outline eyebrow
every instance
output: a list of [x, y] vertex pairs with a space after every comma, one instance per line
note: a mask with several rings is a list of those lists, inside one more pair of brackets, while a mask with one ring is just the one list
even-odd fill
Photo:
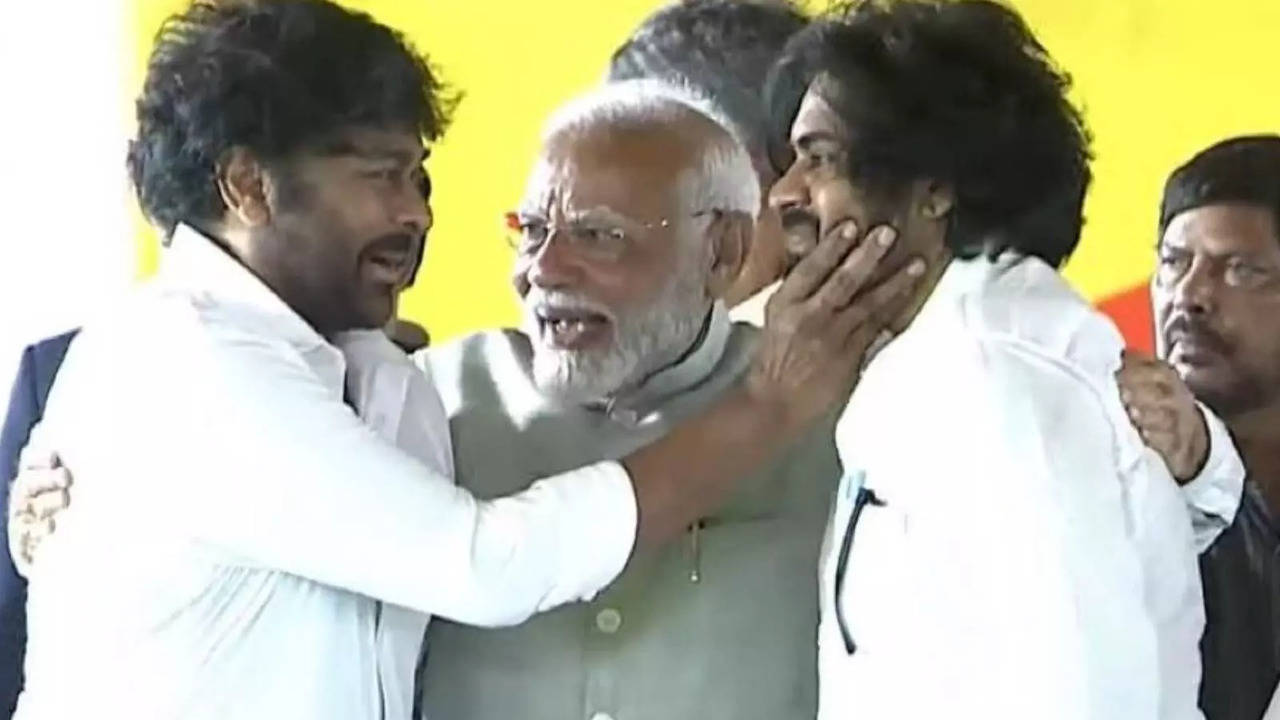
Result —
[[429, 157], [430, 153], [425, 149], [419, 152], [372, 148], [358, 148], [352, 148], [350, 154], [363, 159], [394, 162], [401, 165], [422, 165]]
[[568, 213], [570, 221], [597, 220], [603, 220], [608, 222], [638, 225], [643, 223], [619, 211], [604, 205], [600, 205]]
[[348, 140], [340, 140], [325, 146], [322, 150], [325, 154], [340, 156], [352, 156], [370, 160], [389, 161], [405, 165], [422, 165], [430, 156], [430, 149], [425, 147], [418, 151], [412, 151], [363, 146]]
[[833, 132], [820, 130], [807, 132], [799, 137], [792, 138], [791, 143], [797, 148], [803, 151], [808, 149], [814, 144], [820, 142], [830, 142], [840, 145], [844, 145], [844, 139]]
[[[1204, 250], [1203, 253], [1216, 260], [1226, 260], [1235, 259], [1253, 263], [1265, 264], [1274, 262], [1265, 251], [1261, 252], [1252, 249], [1246, 250], [1233, 249], [1223, 252], [1215, 252]], [[1156, 252], [1166, 251], [1176, 253], [1181, 253], [1194, 255], [1198, 252], [1187, 244], [1171, 244], [1161, 239], [1156, 245]]]
[[[595, 220], [636, 225], [644, 225], [640, 221], [605, 205], [599, 205], [578, 210], [572, 210], [564, 214], [569, 222], [578, 222]], [[549, 215], [543, 207], [525, 203], [520, 206], [516, 211], [519, 215], [541, 219], [545, 219]]]

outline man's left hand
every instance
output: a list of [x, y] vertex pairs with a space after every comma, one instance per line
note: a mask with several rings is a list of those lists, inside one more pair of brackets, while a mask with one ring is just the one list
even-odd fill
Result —
[[1173, 368], [1161, 361], [1126, 351], [1122, 359], [1122, 367], [1117, 373], [1121, 397], [1131, 420], [1146, 444], [1160, 454], [1176, 480], [1181, 484], [1187, 483], [1202, 470], [1208, 458], [1209, 446], [1207, 425], [1192, 393]]
[[69, 490], [72, 483], [71, 474], [61, 463], [57, 455], [39, 456], [29, 452], [24, 452], [19, 473], [11, 483], [7, 522], [9, 551], [18, 574], [25, 578], [29, 576], [39, 544], [56, 530], [56, 516], [68, 507], [70, 502]]

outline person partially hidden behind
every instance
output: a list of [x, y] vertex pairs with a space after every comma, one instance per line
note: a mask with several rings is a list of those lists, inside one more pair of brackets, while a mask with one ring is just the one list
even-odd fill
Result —
[[1280, 135], [1234, 137], [1202, 150], [1172, 173], [1165, 184], [1159, 215], [1158, 262], [1151, 288], [1159, 357], [1171, 364], [1197, 398], [1224, 418], [1244, 459], [1247, 481], [1234, 522], [1200, 558], [1207, 626], [1202, 643], [1204, 678], [1199, 699], [1209, 720], [1257, 720], [1263, 716], [1280, 682], [1280, 501]]
[[[770, 142], [768, 119], [762, 96], [767, 73], [789, 37], [808, 24], [803, 10], [790, 0], [766, 2], [743, 2], [739, 0], [676, 0], [647, 16], [612, 54], [606, 76], [610, 82], [632, 79], [657, 79], [691, 87], [717, 105], [749, 152], [763, 199], [787, 162], [786, 147]], [[766, 203], [762, 205], [750, 248], [739, 275], [723, 298], [733, 320], [763, 326], [766, 301], [776, 291], [792, 257], [788, 255], [777, 212]]]

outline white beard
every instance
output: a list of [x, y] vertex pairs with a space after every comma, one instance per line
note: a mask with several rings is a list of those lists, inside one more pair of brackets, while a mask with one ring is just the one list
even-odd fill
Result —
[[[531, 288], [523, 299], [524, 317], [523, 329], [533, 346], [533, 375], [535, 383], [542, 393], [560, 400], [576, 404], [605, 400], [644, 381], [648, 376], [679, 359], [692, 346], [702, 328], [709, 307], [705, 292], [705, 276], [698, 262], [684, 262], [682, 272], [675, 276], [650, 304], [636, 309], [614, 310], [579, 293]], [[544, 336], [533, 309], [543, 304], [581, 309], [606, 316], [612, 321], [614, 336], [607, 348], [587, 351], [562, 349], [552, 346]]]

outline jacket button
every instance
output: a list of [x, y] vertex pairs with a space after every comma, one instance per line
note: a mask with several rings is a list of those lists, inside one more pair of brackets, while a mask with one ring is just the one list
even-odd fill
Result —
[[607, 608], [600, 611], [596, 616], [595, 622], [597, 627], [602, 633], [609, 634], [613, 634], [618, 631], [622, 623], [622, 618], [621, 614], [618, 610], [611, 608]]

